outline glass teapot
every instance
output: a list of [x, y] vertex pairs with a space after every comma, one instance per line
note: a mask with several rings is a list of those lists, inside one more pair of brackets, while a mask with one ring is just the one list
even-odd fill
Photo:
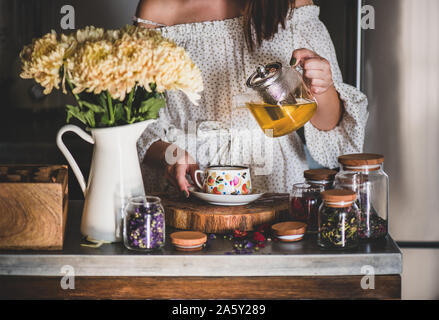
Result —
[[289, 67], [282, 67], [282, 63], [276, 62], [263, 66], [258, 66], [256, 70], [248, 79], [246, 83], [248, 88], [253, 89], [252, 94], [247, 94], [239, 97], [238, 104], [245, 105], [252, 113], [261, 128], [268, 137], [278, 137], [286, 135], [297, 130], [305, 125], [313, 116], [317, 108], [317, 104], [316, 100], [309, 89], [305, 84], [301, 75], [295, 68]]

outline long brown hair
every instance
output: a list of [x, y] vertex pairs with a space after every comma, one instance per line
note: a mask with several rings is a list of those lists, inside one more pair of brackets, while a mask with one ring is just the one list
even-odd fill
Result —
[[279, 26], [285, 27], [285, 21], [288, 15], [290, 9], [295, 7], [295, 0], [246, 0], [244, 11], [244, 32], [248, 48], [252, 51], [254, 50], [255, 46], [260, 46], [264, 40], [270, 40], [279, 30]]

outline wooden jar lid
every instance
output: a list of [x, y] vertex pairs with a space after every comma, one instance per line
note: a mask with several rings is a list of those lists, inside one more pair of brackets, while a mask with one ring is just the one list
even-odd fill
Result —
[[273, 224], [272, 229], [276, 235], [282, 236], [291, 235], [298, 235], [303, 234], [306, 232], [307, 224], [306, 224], [302, 222], [280, 222], [282, 223]]
[[352, 202], [356, 200], [357, 196], [357, 195], [354, 191], [345, 189], [331, 189], [333, 190], [328, 190], [321, 193], [322, 198], [324, 201], [335, 202]]
[[339, 163], [345, 166], [354, 166], [375, 165], [379, 165], [383, 163], [384, 161], [384, 156], [379, 154], [373, 154], [364, 153], [360, 154], [355, 154], [343, 155], [338, 158]]
[[278, 223], [272, 226], [272, 230], [278, 239], [283, 242], [294, 242], [302, 240], [306, 231], [307, 224], [300, 222], [281, 222], [283, 223]]
[[201, 232], [189, 231], [181, 231], [179, 232], [175, 232], [170, 235], [171, 241], [173, 245], [175, 245], [177, 250], [190, 251], [197, 250], [201, 250], [203, 245], [207, 240], [207, 235]]
[[306, 179], [318, 181], [325, 180], [332, 180], [336, 177], [337, 171], [328, 169], [310, 169], [312, 170], [308, 170], [304, 171], [304, 176]]

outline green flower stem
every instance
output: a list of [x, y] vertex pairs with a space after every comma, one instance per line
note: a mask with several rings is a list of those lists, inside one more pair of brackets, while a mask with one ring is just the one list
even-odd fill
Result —
[[135, 86], [130, 93], [129, 96], [127, 107], [126, 112], [127, 110], [127, 117], [128, 123], [131, 120], [132, 106], [134, 95], [134, 94], [136, 90], [137, 86]]
[[115, 121], [114, 116], [113, 105], [111, 96], [107, 91], [107, 99], [108, 105], [110, 116], [110, 125], [113, 125]]
[[73, 85], [70, 80], [68, 76], [68, 74], [66, 74], [66, 80], [70, 88], [72, 93], [76, 100], [80, 108], [82, 109], [83, 105], [80, 98], [78, 94], [76, 94], [73, 92], [74, 88]]

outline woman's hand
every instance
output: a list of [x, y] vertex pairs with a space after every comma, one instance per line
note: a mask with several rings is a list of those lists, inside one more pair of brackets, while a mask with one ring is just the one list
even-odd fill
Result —
[[320, 56], [316, 53], [308, 49], [299, 49], [294, 51], [292, 57], [290, 65], [295, 67], [299, 65], [302, 66], [303, 70], [304, 81], [309, 87], [317, 101], [318, 106], [317, 110], [311, 120], [312, 125], [321, 131], [329, 131], [334, 129], [342, 119], [343, 111], [343, 104], [335, 87], [333, 82], [331, 66], [329, 61]]
[[303, 75], [305, 81], [314, 95], [320, 95], [328, 91], [333, 85], [332, 73], [330, 63], [325, 59], [321, 57], [313, 51], [306, 49], [299, 49], [294, 51], [290, 64], [294, 67], [299, 65], [304, 69]]
[[199, 169], [199, 167], [195, 160], [186, 152], [184, 152], [184, 155], [177, 159], [176, 163], [172, 165], [166, 165], [165, 170], [165, 177], [171, 184], [184, 193], [186, 197], [189, 197], [189, 193], [188, 189], [191, 185], [185, 176], [188, 174], [190, 175], [193, 181], [195, 181], [195, 171]]

